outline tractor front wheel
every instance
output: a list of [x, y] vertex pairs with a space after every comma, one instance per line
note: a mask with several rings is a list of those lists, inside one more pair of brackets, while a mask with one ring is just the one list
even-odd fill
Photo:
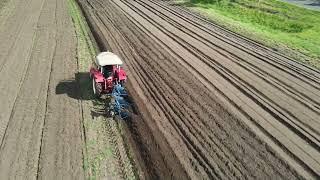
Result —
[[98, 99], [101, 95], [102, 91], [102, 87], [101, 83], [97, 83], [93, 77], [92, 84], [93, 92], [94, 96], [98, 97]]

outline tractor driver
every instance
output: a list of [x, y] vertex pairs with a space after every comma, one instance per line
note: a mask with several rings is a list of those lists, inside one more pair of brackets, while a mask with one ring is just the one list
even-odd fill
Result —
[[111, 65], [105, 65], [107, 66], [103, 66], [102, 69], [103, 74], [105, 78], [111, 77], [112, 76], [113, 66]]

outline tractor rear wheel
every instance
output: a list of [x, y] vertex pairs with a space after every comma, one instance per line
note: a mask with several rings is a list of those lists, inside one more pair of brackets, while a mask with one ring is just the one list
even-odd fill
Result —
[[101, 83], [97, 83], [93, 77], [92, 84], [93, 92], [94, 96], [99, 97], [97, 98], [101, 97], [102, 89], [102, 87]]

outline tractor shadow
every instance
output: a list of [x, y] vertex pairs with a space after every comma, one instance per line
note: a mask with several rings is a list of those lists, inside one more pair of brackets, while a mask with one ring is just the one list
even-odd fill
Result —
[[106, 109], [107, 106], [109, 102], [106, 98], [103, 99], [95, 98], [93, 94], [92, 87], [92, 83], [89, 72], [81, 72], [75, 74], [75, 78], [73, 79], [69, 79], [61, 81], [58, 83], [55, 89], [55, 94], [60, 95], [66, 94], [68, 97], [79, 100], [84, 101], [92, 101], [93, 106], [91, 110], [91, 114], [92, 118], [102, 116], [107, 116]]
[[319, 8], [320, 8], [320, 2], [315, 2], [307, 4], [307, 5], [311, 6], [315, 6]]
[[67, 94], [68, 97], [79, 100], [91, 100], [94, 98], [92, 94], [90, 76], [88, 72], [81, 72], [75, 74], [75, 79], [69, 79], [61, 81], [58, 83], [55, 89], [55, 94], [59, 95], [63, 94]]

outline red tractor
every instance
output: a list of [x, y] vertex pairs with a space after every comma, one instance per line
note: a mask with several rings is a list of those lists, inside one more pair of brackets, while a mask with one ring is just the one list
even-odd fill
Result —
[[123, 64], [120, 58], [116, 55], [111, 52], [101, 52], [101, 53], [97, 55], [96, 60], [97, 68], [92, 67], [90, 70], [90, 77], [92, 77], [92, 81], [93, 91], [95, 96], [99, 97], [103, 94], [108, 94], [110, 95], [113, 91], [115, 86], [123, 86], [127, 78], [127, 77], [126, 73], [121, 65]]

